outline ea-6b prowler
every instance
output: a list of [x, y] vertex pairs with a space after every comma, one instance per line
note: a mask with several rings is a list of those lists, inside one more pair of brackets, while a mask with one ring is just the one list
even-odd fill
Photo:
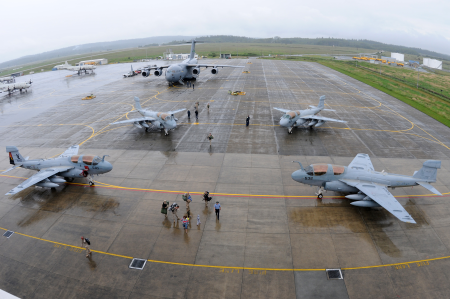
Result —
[[150, 70], [154, 70], [154, 76], [161, 76], [163, 73], [163, 69], [167, 68], [165, 75], [166, 80], [171, 84], [178, 82], [184, 84], [182, 81], [186, 79], [196, 79], [200, 74], [200, 68], [203, 67], [207, 68], [210, 67], [211, 69], [211, 73], [214, 75], [218, 74], [219, 70], [218, 68], [228, 67], [239, 68], [243, 68], [243, 66], [224, 65], [214, 64], [199, 64], [195, 56], [195, 45], [198, 41], [193, 40], [191, 44], [191, 50], [189, 58], [188, 58], [180, 63], [170, 65], [162, 66], [158, 66], [144, 67], [142, 70], [142, 75], [147, 78], [150, 74]]
[[10, 195], [15, 194], [33, 185], [42, 187], [55, 188], [59, 186], [57, 183], [64, 183], [75, 178], [88, 178], [89, 184], [94, 185], [92, 174], [101, 174], [106, 173], [112, 170], [112, 165], [105, 160], [106, 155], [101, 158], [99, 156], [87, 155], [78, 155], [79, 146], [77, 145], [71, 147], [62, 154], [56, 158], [46, 159], [41, 159], [29, 160], [28, 157], [24, 158], [19, 152], [18, 148], [14, 146], [7, 146], [6, 150], [9, 154], [10, 164], [15, 165], [2, 173], [2, 174], [19, 167], [32, 170], [37, 170], [38, 172], [7, 193], [5, 195]]
[[409, 223], [416, 223], [410, 215], [388, 190], [388, 188], [415, 186], [419, 185], [440, 196], [443, 195], [429, 183], [436, 182], [437, 171], [441, 166], [441, 161], [431, 160], [425, 161], [422, 168], [411, 176], [374, 171], [370, 157], [366, 154], [358, 154], [348, 166], [340, 166], [329, 164], [313, 164], [304, 169], [299, 161], [300, 169], [292, 173], [292, 179], [303, 184], [319, 186], [318, 198], [322, 198], [323, 190], [327, 190], [346, 193], [351, 193], [345, 197], [353, 201], [351, 205], [362, 207], [383, 207], [400, 220]]
[[176, 128], [178, 119], [173, 114], [186, 110], [185, 108], [173, 111], [163, 112], [159, 112], [143, 109], [140, 104], [140, 100], [138, 97], [134, 97], [136, 110], [144, 117], [131, 119], [112, 123], [109, 125], [128, 123], [132, 123], [136, 127], [142, 129], [144, 126], [147, 133], [151, 125], [157, 128], [164, 130], [166, 136], [169, 135], [169, 131]]
[[347, 121], [329, 118], [317, 115], [320, 111], [334, 111], [336, 110], [326, 109], [324, 107], [325, 96], [324, 95], [319, 98], [319, 104], [317, 107], [313, 106], [309, 106], [309, 108], [305, 110], [291, 110], [279, 108], [274, 107], [273, 109], [286, 113], [280, 118], [280, 126], [287, 127], [288, 129], [288, 133], [291, 134], [294, 127], [306, 126], [311, 128], [313, 127], [318, 127], [324, 124], [325, 122], [330, 121], [334, 122], [347, 123]]

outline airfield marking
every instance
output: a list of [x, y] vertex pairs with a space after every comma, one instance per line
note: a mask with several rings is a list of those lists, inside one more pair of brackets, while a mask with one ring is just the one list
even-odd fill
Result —
[[[250, 267], [228, 266], [204, 265], [199, 264], [183, 263], [172, 262], [156, 260], [147, 259], [148, 262], [162, 264], [178, 265], [182, 266], [195, 267], [205, 268], [228, 269], [253, 270], [268, 271], [292, 271], [297, 272], [306, 271], [324, 271], [327, 269], [298, 269], [268, 268]], [[445, 256], [443, 257], [426, 259], [406, 262], [386, 264], [368, 266], [354, 267], [341, 268], [341, 270], [355, 270], [376, 268], [385, 267], [394, 267], [397, 269], [404, 268], [404, 265], [407, 265], [410, 269], [409, 265], [414, 264], [420, 266], [429, 265], [429, 262], [438, 260], [449, 259], [450, 256]], [[84, 253], [85, 248], [77, 246], [54, 241], [33, 236], [14, 231], [14, 233], [18, 235], [42, 241], [54, 244], [54, 247], [60, 248], [65, 247], [62, 249], [70, 248], [77, 249], [76, 253]], [[133, 259], [133, 257], [122, 255], [96, 250], [91, 249], [91, 251], [96, 253], [128, 259]], [[7, 231], [8, 229], [0, 227], [0, 231], [1, 230]]]

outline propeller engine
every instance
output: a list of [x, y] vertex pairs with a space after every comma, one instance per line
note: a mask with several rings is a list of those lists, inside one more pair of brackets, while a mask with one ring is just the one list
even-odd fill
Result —
[[211, 73], [215, 75], [218, 74], [218, 69], [216, 68], [212, 68], [211, 71]]

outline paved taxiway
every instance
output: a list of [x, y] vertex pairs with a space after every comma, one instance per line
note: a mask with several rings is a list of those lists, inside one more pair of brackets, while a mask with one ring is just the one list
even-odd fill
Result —
[[[442, 298], [448, 294], [450, 243], [448, 197], [433, 197], [420, 187], [392, 190], [394, 194], [416, 221], [416, 225], [402, 223], [383, 210], [359, 209], [350, 205], [348, 201], [330, 192], [321, 201], [314, 197], [315, 189], [295, 183], [289, 176], [297, 167], [292, 160], [310, 163], [324, 162], [347, 165], [357, 152], [370, 153], [375, 169], [408, 174], [420, 168], [424, 159], [440, 159], [444, 161], [435, 187], [443, 193], [448, 193], [450, 164], [449, 129], [412, 108], [368, 86], [317, 64], [285, 61], [254, 60], [249, 64], [241, 60], [251, 73], [246, 75], [240, 70], [220, 70], [218, 77], [203, 71], [194, 91], [185, 87], [168, 88], [164, 78], [121, 78], [130, 65], [113, 65], [97, 68], [96, 75], [65, 77], [66, 73], [54, 72], [34, 75], [32, 91], [26, 94], [2, 97], [3, 113], [0, 119], [0, 146], [17, 145], [23, 155], [33, 158], [55, 156], [72, 144], [81, 144], [80, 153], [107, 154], [114, 167], [113, 172], [98, 177], [97, 186], [92, 188], [79, 182], [62, 186], [53, 191], [33, 187], [12, 197], [0, 196], [0, 227], [17, 232], [10, 238], [0, 237], [0, 288], [22, 298], [59, 297], [194, 298], [308, 298], [315, 297], [360, 298], [400, 297], [415, 298]], [[132, 126], [108, 126], [110, 122], [124, 118], [132, 108], [134, 95], [140, 97], [144, 107], [162, 111], [193, 107], [196, 101], [200, 102], [199, 122], [187, 121], [187, 114], [179, 114], [179, 127], [168, 136], [156, 131], [147, 133]], [[216, 222], [212, 208], [206, 209], [196, 193], [191, 208], [194, 215], [200, 214], [202, 224], [198, 229], [193, 219], [189, 233], [186, 237], [180, 225], [175, 227], [159, 213], [162, 200], [177, 201], [185, 212], [181, 191], [202, 192], [208, 189], [222, 205], [221, 222]], [[327, 124], [316, 130], [297, 129], [291, 134], [276, 125], [281, 115], [271, 107], [298, 109], [317, 104], [319, 95], [327, 95], [326, 104], [337, 112], [326, 112], [322, 115], [349, 120], [348, 125]], [[0, 177], [0, 194], [4, 194], [34, 172], [19, 169]], [[77, 247], [81, 235], [89, 236], [95, 251], [92, 260], [87, 260]], [[131, 256], [150, 260], [142, 271], [127, 269]], [[326, 280], [325, 268], [344, 268], [344, 280]], [[1, 170], [9, 167], [6, 151], [0, 158]], [[229, 96], [227, 90], [242, 90], [248, 93], [244, 96]], [[211, 150], [205, 136], [210, 132], [215, 136]], [[82, 97], [93, 92], [98, 98], [81, 102]], [[252, 126], [245, 128], [245, 118], [250, 113]], [[208, 114], [207, 101], [212, 105]]]

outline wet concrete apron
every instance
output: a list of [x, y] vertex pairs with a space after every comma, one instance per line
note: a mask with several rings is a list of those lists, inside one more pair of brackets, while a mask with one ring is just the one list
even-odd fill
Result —
[[[347, 165], [357, 152], [370, 153], [375, 169], [408, 174], [420, 168], [424, 159], [443, 159], [443, 169], [439, 170], [436, 188], [443, 193], [449, 193], [449, 129], [410, 107], [357, 81], [316, 64], [279, 61], [255, 61], [247, 66], [251, 73], [246, 75], [240, 70], [221, 70], [217, 77], [203, 70], [194, 90], [183, 87], [168, 87], [163, 77], [138, 77], [121, 79], [128, 65], [98, 67], [96, 76], [66, 77], [54, 72], [36, 75], [32, 93], [3, 98], [3, 113], [0, 119], [0, 146], [17, 145], [23, 155], [35, 158], [56, 156], [72, 144], [81, 144], [80, 153], [107, 154], [114, 167], [113, 172], [97, 177], [97, 187], [85, 186], [83, 180], [51, 190], [32, 187], [12, 197], [0, 196], [0, 227], [17, 232], [10, 238], [0, 237], [0, 288], [20, 297], [101, 297], [156, 298], [160, 297], [207, 298], [308, 298], [332, 294], [339, 298], [422, 297], [444, 297], [448, 292], [448, 261], [450, 242], [447, 198], [427, 196], [428, 191], [420, 188], [398, 189], [391, 191], [418, 223], [414, 225], [401, 223], [384, 210], [359, 209], [349, 205], [349, 201], [329, 192], [321, 201], [314, 197], [315, 188], [297, 184], [289, 176], [299, 166], [290, 162], [296, 160], [309, 164], [320, 162]], [[144, 107], [159, 111], [187, 108], [191, 109], [191, 121], [184, 112], [177, 116], [179, 126], [167, 136], [155, 129], [147, 133], [130, 125], [109, 126], [112, 121], [137, 117], [133, 110], [133, 96], [139, 96]], [[347, 125], [328, 123], [317, 129], [295, 129], [291, 135], [277, 125], [281, 113], [270, 108], [304, 109], [309, 105], [317, 105], [319, 95], [327, 95], [326, 107], [335, 110], [322, 115], [350, 121]], [[180, 193], [193, 191], [191, 228], [186, 236], [181, 226], [164, 219], [159, 207], [164, 199], [180, 204], [179, 217], [186, 211]], [[0, 178], [0, 194], [4, 194], [34, 172], [17, 169]], [[205, 208], [199, 194], [208, 189], [222, 205], [221, 220], [216, 222], [212, 206]], [[80, 235], [89, 236], [94, 252], [92, 259], [86, 259], [79, 246]], [[328, 281], [325, 268], [344, 268], [344, 281]], [[150, 260], [142, 271], [128, 269], [131, 256]], [[8, 168], [8, 158], [6, 153], [0, 157], [1, 170]], [[229, 96], [228, 90], [246, 90], [246, 96]], [[194, 106], [199, 101], [199, 121], [195, 123]], [[80, 101], [91, 92], [97, 96], [93, 101]], [[210, 148], [206, 136], [210, 131], [215, 137]], [[250, 127], [244, 126], [247, 114], [251, 117]], [[196, 228], [196, 215], [201, 216], [202, 224]]]

